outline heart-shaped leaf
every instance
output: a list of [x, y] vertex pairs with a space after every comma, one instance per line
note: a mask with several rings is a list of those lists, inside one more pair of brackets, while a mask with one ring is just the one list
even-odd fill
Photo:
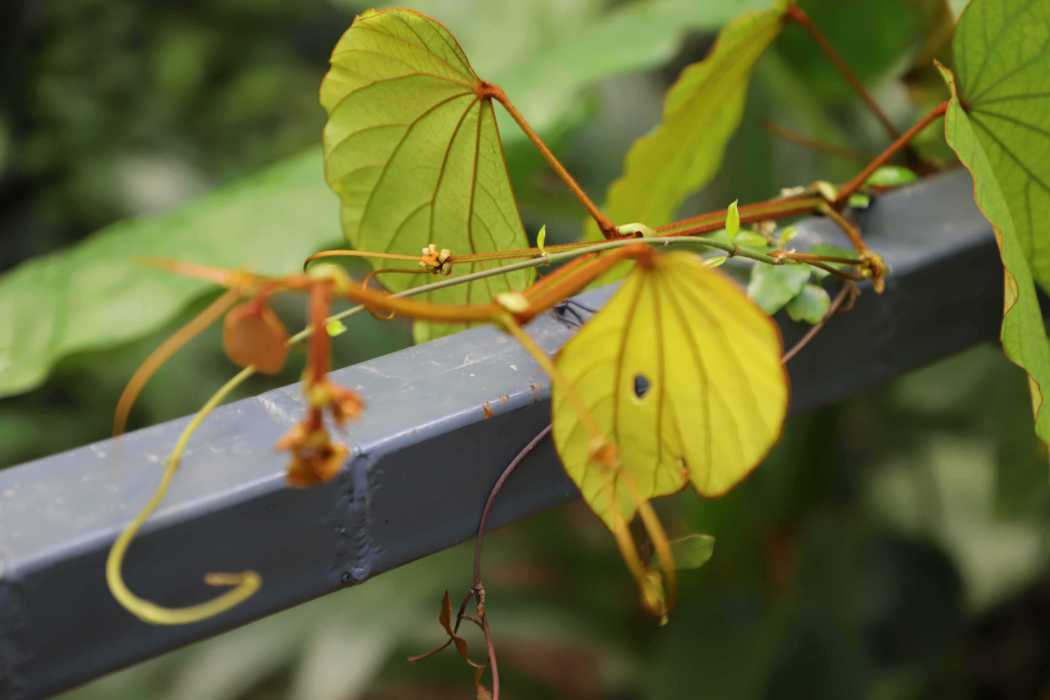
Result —
[[994, 227], [1005, 271], [1004, 312], [1001, 339], [1006, 355], [1029, 374], [1037, 434], [1046, 442], [1050, 442], [1050, 348], [1034, 281], [1050, 291], [1050, 223], [1046, 217], [1050, 206], [1050, 0], [973, 0], [960, 19], [953, 44], [957, 77], [943, 69], [952, 94], [945, 120], [946, 139], [975, 179], [975, 201]]
[[[408, 9], [369, 11], [358, 16], [332, 52], [331, 69], [321, 86], [321, 102], [329, 116], [324, 131], [325, 176], [341, 200], [342, 226], [351, 245], [361, 250], [415, 254], [432, 243], [457, 255], [527, 247], [527, 240], [509, 180], [492, 103], [455, 38], [437, 21]], [[426, 294], [425, 300], [449, 304], [479, 301], [530, 285], [534, 271], [522, 270]], [[382, 282], [396, 292], [427, 282], [428, 272], [408, 266], [409, 274], [384, 274]], [[417, 324], [417, 340], [453, 331], [459, 326]], [[464, 274], [498, 266], [498, 260], [455, 265], [454, 274]], [[391, 267], [377, 262], [376, 268]]]
[[[786, 413], [789, 386], [781, 361], [781, 338], [775, 323], [724, 273], [707, 268], [696, 255], [670, 252], [636, 268], [608, 303], [563, 349], [555, 362], [564, 382], [555, 381], [552, 391], [554, 441], [566, 469], [593, 510], [612, 528], [616, 518], [614, 503], [627, 521], [635, 514], [636, 504], [622, 478], [627, 473], [643, 499], [674, 492], [688, 481], [704, 496], [718, 496], [729, 490], [756, 466], [779, 436]], [[577, 399], [589, 412], [600, 431], [618, 449], [619, 467], [608, 467], [595, 460], [593, 438], [574, 406]]]
[[1013, 228], [1035, 279], [1046, 291], [1050, 292], [1050, 240], [1045, 223], [1045, 214], [1050, 208], [1050, 45], [1050, 3], [1045, 0], [974, 0], [960, 18], [953, 46], [959, 102], [991, 166], [1008, 205], [1014, 214]]

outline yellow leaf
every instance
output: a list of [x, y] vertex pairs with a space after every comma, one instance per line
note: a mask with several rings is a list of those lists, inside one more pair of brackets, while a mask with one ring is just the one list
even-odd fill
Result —
[[[321, 103], [329, 115], [324, 130], [325, 176], [340, 198], [343, 231], [354, 248], [412, 255], [432, 243], [455, 256], [527, 247], [527, 240], [509, 180], [491, 99], [455, 38], [437, 21], [412, 10], [394, 9], [361, 13], [337, 44], [331, 58], [331, 69], [321, 85]], [[460, 304], [487, 300], [499, 293], [524, 289], [533, 281], [535, 271], [527, 269], [425, 294], [426, 302]], [[426, 269], [411, 273], [382, 275], [380, 280], [394, 292], [429, 282]], [[434, 337], [461, 327], [437, 324], [417, 324], [417, 339]], [[500, 261], [456, 263], [452, 274], [462, 275], [498, 266]]]
[[[611, 528], [615, 522], [614, 502], [625, 520], [631, 520], [637, 507], [626, 479], [632, 480], [642, 499], [675, 492], [689, 481], [702, 496], [721, 496], [746, 476], [759, 462], [779, 436], [786, 413], [788, 394], [787, 376], [781, 363], [782, 341], [777, 327], [728, 276], [705, 266], [696, 255], [678, 252], [655, 256], [649, 264], [636, 264], [632, 273], [608, 304], [566, 345], [556, 360], [560, 381], [554, 382], [552, 400], [554, 441], [566, 469], [591, 507]], [[607, 466], [594, 459], [594, 437], [576, 407], [585, 407], [599, 430], [618, 450], [619, 465]]]

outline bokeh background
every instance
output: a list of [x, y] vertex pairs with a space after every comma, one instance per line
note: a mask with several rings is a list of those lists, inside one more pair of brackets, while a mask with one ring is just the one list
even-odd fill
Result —
[[[673, 525], [716, 535], [716, 557], [700, 571], [684, 573], [679, 607], [665, 628], [640, 613], [632, 583], [609, 536], [581, 504], [566, 506], [494, 534], [487, 552], [487, 580], [508, 698], [652, 699], [734, 698], [1036, 698], [1050, 694], [1050, 583], [1045, 532], [1050, 512], [1046, 454], [1033, 438], [1024, 378], [991, 346], [979, 347], [869, 393], [791, 421], [782, 442], [762, 468], [725, 499], [705, 502], [686, 492], [660, 506]], [[146, 220], [287, 159], [300, 168], [316, 162], [323, 115], [315, 98], [331, 47], [362, 5], [349, 0], [9, 1], [0, 11], [0, 211], [0, 274], [12, 274], [29, 258], [61, 251], [122, 219]], [[461, 591], [470, 580], [469, 550], [460, 546], [369, 582], [110, 676], [63, 695], [66, 700], [442, 699], [472, 697], [471, 675], [452, 653], [412, 667], [404, 659], [441, 639], [435, 619], [442, 590]], [[688, 206], [697, 210], [776, 194], [779, 187], [850, 176], [858, 162], [813, 152], [769, 134], [771, 121], [871, 155], [882, 146], [880, 131], [798, 29], [789, 29], [757, 67], [745, 118], [718, 179]], [[544, 134], [597, 197], [619, 173], [626, 148], [658, 120], [663, 92], [683, 65], [704, 56], [719, 25], [750, 1], [695, 0], [710, 17], [666, 38], [666, 60], [644, 71], [607, 77], [576, 95], [511, 94], [526, 115], [553, 109]], [[136, 365], [175, 323], [142, 337], [78, 353], [61, 361], [43, 386], [0, 401], [0, 468], [106, 437], [115, 400]], [[916, 0], [816, 0], [802, 2], [901, 125], [943, 94], [913, 66], [936, 54], [945, 11], [965, 4]], [[440, 18], [460, 38], [480, 75], [497, 79], [554, 47], [569, 44], [598, 23], [648, 0], [518, 0], [432, 0], [406, 3]], [[192, 412], [231, 373], [215, 332], [195, 342], [152, 381], [134, 417], [139, 426]], [[536, 157], [510, 144], [512, 175], [529, 231], [546, 223], [550, 240], [571, 240], [581, 233], [581, 211]], [[335, 343], [338, 366], [407, 345], [407, 327], [355, 316], [349, 343]], [[337, 244], [335, 206], [302, 225], [308, 249]], [[254, 392], [296, 380], [295, 369], [247, 389]], [[279, 309], [292, 324], [302, 320], [298, 303]]]

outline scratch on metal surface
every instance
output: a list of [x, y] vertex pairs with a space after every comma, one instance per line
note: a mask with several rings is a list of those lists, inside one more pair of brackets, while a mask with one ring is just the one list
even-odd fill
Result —
[[276, 401], [265, 394], [255, 396], [255, 401], [261, 405], [266, 414], [277, 422], [283, 425], [291, 425], [297, 422], [297, 416], [287, 410]]

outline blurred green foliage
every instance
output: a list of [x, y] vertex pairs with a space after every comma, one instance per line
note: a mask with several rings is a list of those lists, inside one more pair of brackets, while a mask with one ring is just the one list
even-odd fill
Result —
[[[1043, 621], [1050, 606], [1046, 537], [1050, 498], [1045, 482], [1045, 454], [1033, 438], [1024, 378], [991, 347], [976, 349], [844, 403], [793, 421], [772, 457], [728, 498], [702, 502], [689, 492], [659, 503], [673, 535], [699, 530], [716, 536], [715, 556], [700, 570], [683, 572], [680, 605], [664, 629], [638, 611], [632, 582], [601, 524], [578, 503], [492, 535], [485, 576], [508, 697], [605, 699], [782, 698], [1032, 698], [1050, 691], [1050, 633]], [[322, 115], [315, 98], [328, 50], [351, 20], [352, 4], [322, 1], [232, 0], [138, 3], [128, 0], [66, 0], [61, 3], [14, 3], [1, 10], [2, 55], [13, 68], [0, 77], [0, 223], [6, 235], [0, 268], [61, 246], [121, 217], [156, 211], [317, 143]], [[396, 700], [470, 697], [471, 675], [451, 652], [413, 667], [403, 661], [441, 638], [436, 618], [443, 588], [456, 595], [469, 583], [469, 549], [457, 548], [366, 583], [70, 691], [68, 700], [171, 698], [265, 700], [283, 698]], [[742, 124], [720, 177], [686, 206], [695, 210], [769, 196], [782, 186], [850, 176], [858, 165], [770, 137], [767, 120], [869, 152], [883, 143], [880, 133], [830, 74], [811, 80], [800, 69], [822, 71], [799, 31], [790, 28], [757, 68]], [[163, 332], [115, 347], [71, 355], [40, 390], [0, 402], [0, 466], [104, 437], [121, 385]], [[599, 193], [619, 174], [626, 147], [657, 121], [663, 91], [683, 65], [705, 54], [711, 35], [701, 31], [647, 72], [603, 80], [553, 129], [559, 152], [592, 192]], [[923, 3], [854, 0], [849, 3], [804, 3], [872, 86], [896, 122], [904, 125], [915, 113], [907, 93], [890, 80], [909, 66], [899, 58], [921, 43]], [[535, 49], [536, 35], [523, 29], [527, 17], [568, 45], [606, 5], [597, 1], [520, 3], [503, 15], [500, 3], [431, 0], [424, 9], [448, 21], [479, 67]], [[141, 425], [192, 411], [231, 371], [213, 332], [196, 341], [151, 383], [136, 416]], [[545, 170], [525, 161], [513, 173], [530, 232], [547, 223], [551, 243], [577, 236], [581, 215]], [[407, 329], [358, 315], [335, 344], [338, 366], [402, 346]], [[302, 320], [298, 303], [279, 308], [292, 326]], [[711, 3], [713, 24], [725, 20], [723, 3]], [[295, 381], [293, 369], [272, 384]]]

